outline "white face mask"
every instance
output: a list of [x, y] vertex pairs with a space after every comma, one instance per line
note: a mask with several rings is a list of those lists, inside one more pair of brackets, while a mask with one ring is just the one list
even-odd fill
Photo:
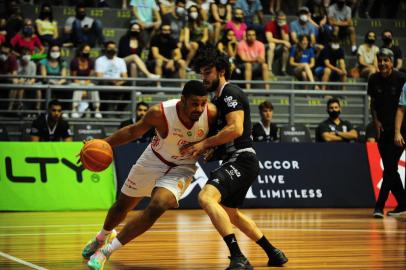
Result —
[[282, 26], [281, 27], [285, 25], [286, 23], [286, 21], [277, 21], [278, 26]]
[[176, 10], [177, 14], [182, 15], [186, 14], [185, 13], [185, 9], [182, 7], [177, 7]]
[[0, 61], [4, 61], [3, 62], [7, 60], [7, 55], [5, 54], [0, 54]]
[[28, 62], [31, 60], [31, 55], [23, 55], [22, 58], [23, 61]]
[[307, 22], [308, 20], [308, 16], [304, 14], [300, 15], [299, 19], [304, 22]]
[[51, 52], [50, 55], [52, 59], [58, 59], [60, 56], [60, 52]]
[[331, 46], [332, 49], [336, 50], [340, 48], [340, 45], [335, 43], [332, 43]]
[[191, 11], [190, 16], [192, 19], [197, 19], [198, 15], [198, 13], [196, 12], [192, 12]]
[[227, 4], [228, 0], [220, 0], [220, 2], [219, 0], [220, 4], [225, 5]]

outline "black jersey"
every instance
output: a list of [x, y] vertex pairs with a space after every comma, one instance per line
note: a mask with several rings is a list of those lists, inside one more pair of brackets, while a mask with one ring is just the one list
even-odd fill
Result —
[[70, 130], [68, 122], [67, 122], [61, 118], [53, 127], [49, 126], [47, 119], [48, 115], [40, 115], [37, 119], [33, 121], [30, 135], [40, 137], [40, 141], [60, 141], [73, 135], [72, 131]]
[[266, 132], [262, 123], [263, 122], [258, 122], [253, 125], [252, 130], [252, 137], [255, 142], [274, 142], [278, 140], [278, 128], [276, 124], [272, 123], [270, 123], [269, 128], [269, 134]]
[[242, 89], [235, 85], [227, 83], [222, 90], [219, 97], [214, 97], [213, 102], [216, 106], [218, 111], [217, 124], [217, 130], [219, 131], [225, 127], [227, 123], [226, 120], [226, 115], [231, 112], [235, 111], [244, 110], [244, 115], [243, 134], [239, 137], [232, 141], [226, 144], [222, 145], [218, 147], [218, 153], [216, 153], [217, 156], [226, 154], [228, 155], [239, 149], [247, 148], [252, 147], [251, 130], [251, 120], [249, 102], [247, 95], [243, 91]]
[[[406, 81], [406, 74], [393, 70], [391, 74], [388, 78], [384, 78], [380, 73], [375, 73], [371, 75], [368, 81], [368, 93], [374, 100], [374, 110], [376, 111], [378, 120], [382, 123], [384, 130], [394, 130], [396, 113], [398, 106], [402, 88]], [[403, 124], [406, 122], [404, 120]]]

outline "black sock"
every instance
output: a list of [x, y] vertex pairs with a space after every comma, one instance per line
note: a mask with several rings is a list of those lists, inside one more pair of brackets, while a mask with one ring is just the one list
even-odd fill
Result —
[[273, 251], [275, 248], [268, 240], [265, 235], [260, 239], [256, 242], [267, 254], [269, 258], [273, 252]]
[[224, 237], [223, 238], [223, 239], [227, 245], [230, 251], [230, 255], [233, 257], [237, 256], [241, 256], [242, 254], [238, 244], [236, 238], [234, 234], [230, 234]]

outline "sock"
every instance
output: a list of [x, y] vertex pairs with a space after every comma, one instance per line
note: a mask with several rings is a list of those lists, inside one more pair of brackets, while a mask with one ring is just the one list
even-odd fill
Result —
[[109, 256], [116, 250], [122, 247], [123, 246], [117, 238], [114, 238], [111, 243], [110, 243], [106, 246], [102, 248], [102, 252], [107, 256]]
[[230, 234], [224, 237], [223, 238], [223, 239], [227, 245], [230, 251], [230, 255], [233, 257], [237, 256], [241, 256], [242, 254], [242, 253], [237, 242], [236, 238], [234, 234]]
[[105, 230], [103, 227], [102, 230], [96, 235], [96, 239], [101, 242], [105, 240], [107, 235], [111, 234], [112, 231], [110, 230], [111, 231]]
[[267, 254], [269, 258], [273, 252], [273, 251], [275, 248], [268, 240], [265, 235], [260, 239], [256, 242]]

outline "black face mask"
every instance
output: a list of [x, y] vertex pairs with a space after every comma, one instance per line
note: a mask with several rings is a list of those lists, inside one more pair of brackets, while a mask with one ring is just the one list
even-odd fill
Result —
[[337, 119], [339, 116], [341, 112], [342, 111], [328, 111], [329, 117], [332, 119]]
[[392, 38], [388, 37], [384, 37], [382, 40], [385, 45], [387, 46], [391, 44], [392, 42]]
[[114, 49], [108, 49], [107, 51], [106, 49], [106, 54], [109, 58], [113, 58], [115, 56], [116, 50]]
[[171, 35], [170, 33], [162, 33], [161, 35], [162, 39], [167, 41], [167, 39], [168, 41]]
[[366, 43], [371, 45], [375, 43], [375, 39], [373, 39], [367, 38], [366, 41]]
[[45, 17], [50, 17], [51, 15], [51, 11], [47, 10], [48, 11], [43, 11], [44, 18]]
[[243, 17], [240, 17], [234, 16], [234, 20], [238, 22], [242, 22], [243, 21]]
[[139, 31], [130, 31], [130, 36], [133, 37], [138, 38], [139, 34]]
[[27, 36], [31, 36], [33, 33], [33, 28], [31, 27], [24, 27], [22, 31], [23, 35]]
[[84, 58], [88, 59], [90, 57], [90, 53], [81, 53], [81, 56]]
[[342, 9], [344, 7], [345, 3], [346, 2], [337, 2], [337, 5], [339, 9]]
[[83, 20], [85, 18], [86, 14], [84, 13], [79, 13], [75, 16], [80, 20]]

